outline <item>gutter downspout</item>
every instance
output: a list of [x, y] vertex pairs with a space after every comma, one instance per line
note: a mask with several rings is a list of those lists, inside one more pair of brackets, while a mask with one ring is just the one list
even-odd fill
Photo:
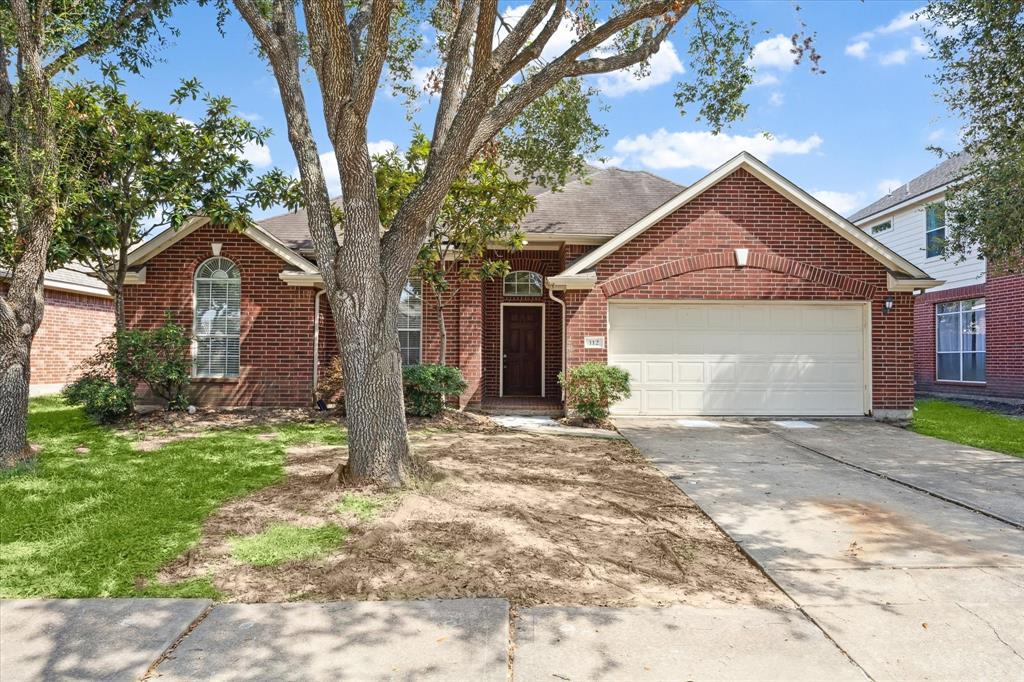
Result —
[[313, 352], [312, 369], [313, 373], [312, 388], [314, 400], [316, 400], [316, 394], [318, 386], [319, 372], [319, 337], [320, 315], [320, 298], [325, 293], [325, 289], [319, 289], [315, 295], [314, 302], [314, 317], [313, 322], [314, 326], [313, 337]]
[[[566, 329], [566, 307], [565, 302], [554, 295], [554, 290], [549, 287], [548, 292], [549, 298], [559, 304], [561, 308], [561, 371], [563, 375], [566, 370], [566, 350], [567, 346]], [[561, 389], [561, 398], [564, 403], [565, 397], [565, 391], [563, 386]]]

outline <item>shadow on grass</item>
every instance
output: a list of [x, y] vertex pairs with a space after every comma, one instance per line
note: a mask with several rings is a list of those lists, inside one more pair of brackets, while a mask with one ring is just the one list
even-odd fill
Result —
[[[289, 424], [252, 429], [212, 430], [203, 437], [171, 442], [151, 452], [134, 450], [130, 439], [89, 421], [79, 409], [66, 406], [57, 397], [31, 401], [28, 438], [42, 449], [37, 462], [0, 476], [0, 597], [171, 596], [217, 596], [209, 580], [192, 580], [169, 586], [147, 584], [161, 566], [199, 540], [202, 521], [226, 500], [278, 482], [283, 476], [284, 453], [287, 445], [312, 442], [344, 443], [344, 434], [337, 426], [321, 424]], [[269, 431], [275, 433], [273, 440], [256, 436]]]

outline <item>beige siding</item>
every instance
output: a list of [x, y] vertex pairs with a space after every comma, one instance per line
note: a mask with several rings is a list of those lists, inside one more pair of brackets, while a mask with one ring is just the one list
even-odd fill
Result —
[[[972, 253], [964, 263], [942, 257], [926, 258], [925, 241], [926, 205], [936, 200], [930, 199], [898, 210], [892, 213], [859, 224], [864, 230], [936, 279], [945, 281], [945, 285], [929, 290], [933, 292], [959, 287], [985, 283], [985, 263]], [[888, 230], [875, 234], [871, 233], [871, 227], [890, 219], [894, 225]]]

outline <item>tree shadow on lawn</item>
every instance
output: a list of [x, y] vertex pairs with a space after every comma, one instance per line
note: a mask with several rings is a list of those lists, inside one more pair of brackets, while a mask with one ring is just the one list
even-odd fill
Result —
[[[327, 429], [320, 425], [280, 425], [253, 429], [211, 431], [202, 437], [171, 442], [149, 452], [138, 451], [129, 437], [90, 422], [80, 411], [54, 398], [33, 400], [30, 411], [29, 438], [42, 449], [33, 469], [13, 472], [0, 478], [0, 497], [5, 501], [0, 516], [0, 596], [11, 597], [160, 596], [217, 596], [204, 575], [176, 585], [146, 585], [159, 567], [179, 555], [199, 539], [201, 522], [227, 500], [275, 483], [283, 477], [284, 449], [291, 443], [317, 439], [344, 440], [340, 428]], [[274, 440], [258, 437], [269, 430], [276, 434]]]

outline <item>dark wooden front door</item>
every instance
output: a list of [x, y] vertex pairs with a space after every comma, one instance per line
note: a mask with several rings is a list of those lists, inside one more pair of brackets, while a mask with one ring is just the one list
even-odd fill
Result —
[[503, 312], [503, 394], [507, 396], [541, 396], [542, 350], [543, 343], [542, 332], [542, 306], [505, 306]]

